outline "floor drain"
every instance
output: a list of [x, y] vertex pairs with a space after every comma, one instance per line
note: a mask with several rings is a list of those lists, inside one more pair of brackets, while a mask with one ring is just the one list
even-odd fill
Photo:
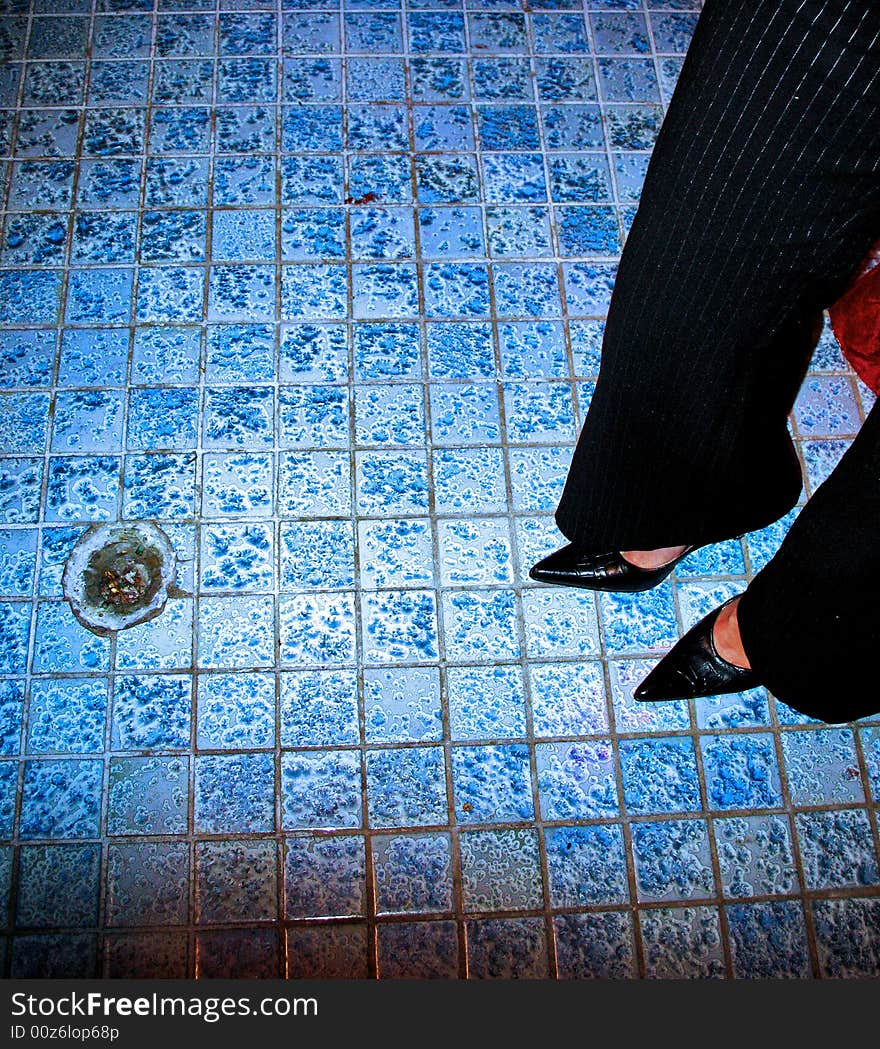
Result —
[[104, 636], [152, 619], [163, 610], [176, 574], [175, 554], [167, 537], [158, 526], [147, 523], [107, 524], [93, 526], [83, 535], [70, 554], [63, 575], [63, 592], [79, 622], [96, 634]]

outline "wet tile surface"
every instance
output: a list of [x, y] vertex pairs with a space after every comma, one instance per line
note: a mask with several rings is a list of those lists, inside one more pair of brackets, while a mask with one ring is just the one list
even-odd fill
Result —
[[[762, 690], [694, 703], [636, 704], [632, 689], [686, 627], [745, 584], [773, 555], [796, 513], [758, 533], [696, 552], [655, 592], [633, 596], [555, 591], [528, 580], [529, 565], [563, 543], [552, 517], [595, 381], [615, 266], [700, 4], [634, 0], [381, 0], [20, 2], [0, 21], [0, 619], [0, 891], [8, 901], [2, 975], [55, 977], [732, 978], [876, 977], [880, 972], [880, 906], [875, 803], [880, 799], [880, 731], [873, 722], [828, 728], [792, 711]], [[178, 553], [178, 591], [159, 618], [106, 640], [82, 629], [61, 597], [62, 566], [87, 526], [116, 519], [158, 520]], [[792, 415], [809, 495], [838, 463], [869, 406], [826, 329]]]

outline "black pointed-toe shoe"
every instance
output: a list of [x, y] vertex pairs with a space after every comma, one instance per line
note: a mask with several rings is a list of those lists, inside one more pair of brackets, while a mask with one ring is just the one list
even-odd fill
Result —
[[656, 666], [634, 692], [635, 699], [642, 701], [658, 701], [706, 697], [744, 691], [762, 684], [754, 670], [739, 667], [729, 662], [719, 655], [714, 643], [713, 630], [716, 619], [722, 608], [731, 602], [726, 602], [706, 616], [680, 639], [672, 649]]
[[679, 562], [697, 547], [689, 546], [678, 557], [655, 569], [641, 568], [624, 559], [620, 551], [594, 555], [579, 552], [574, 545], [569, 544], [540, 561], [530, 569], [529, 575], [533, 580], [551, 584], [592, 590], [633, 593], [651, 589], [663, 581], [672, 571]]

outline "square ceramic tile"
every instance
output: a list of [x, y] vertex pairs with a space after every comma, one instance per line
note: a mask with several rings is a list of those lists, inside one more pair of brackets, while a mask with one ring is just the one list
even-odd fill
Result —
[[581, 592], [570, 592], [562, 593], [546, 588], [534, 588], [523, 592], [522, 599], [527, 651], [530, 657], [550, 657], [568, 656], [582, 658], [597, 657], [600, 651], [599, 632], [593, 595]]
[[285, 383], [298, 382], [338, 382], [347, 379], [347, 349], [345, 328], [337, 324], [298, 324], [294, 325], [282, 325], [280, 352], [280, 380]]
[[544, 56], [536, 58], [536, 84], [539, 100], [543, 102], [574, 102], [579, 103], [596, 101], [598, 97], [593, 62], [590, 58], [564, 55], [566, 56]]
[[271, 919], [275, 917], [277, 892], [276, 877], [276, 849], [274, 841], [220, 841], [199, 842], [195, 849], [196, 867], [196, 920], [201, 923], [247, 921]]
[[292, 979], [318, 978], [323, 979], [362, 979], [367, 977], [367, 928], [363, 925], [340, 924], [327, 928], [316, 927], [288, 928], [286, 937], [287, 953], [287, 978]]
[[242, 452], [238, 453], [206, 453], [202, 459], [202, 501], [201, 512], [203, 518], [266, 517], [271, 516], [273, 500], [273, 458], [270, 452]]
[[637, 975], [633, 944], [632, 920], [629, 914], [618, 912], [599, 912], [595, 913], [559, 915], [554, 918], [558, 970], [560, 979], [628, 979]]
[[408, 586], [431, 586], [434, 581], [434, 559], [430, 521], [425, 518], [393, 518], [389, 520], [359, 520], [358, 525], [358, 541], [361, 585], [365, 588], [385, 588], [404, 584]]
[[210, 384], [221, 383], [258, 383], [270, 381], [274, 378], [274, 347], [273, 330], [272, 325], [226, 324], [209, 326], [207, 330], [205, 378]]
[[443, 733], [439, 670], [434, 667], [413, 667], [409, 668], [365, 669], [363, 682], [365, 735], [366, 743], [422, 742], [442, 739]]
[[3, 485], [0, 489], [0, 514], [4, 523], [35, 522], [39, 517], [40, 491], [43, 469], [42, 460], [34, 458], [0, 458], [0, 481]]
[[269, 673], [200, 673], [197, 686], [197, 746], [207, 750], [232, 750], [273, 747], [275, 742], [275, 682]]
[[866, 812], [859, 809], [842, 809], [834, 811], [820, 811], [796, 814], [795, 823], [807, 888], [814, 889], [859, 887], [877, 884], [880, 879], [877, 857]]
[[416, 53], [430, 52], [438, 54], [462, 52], [466, 50], [464, 18], [463, 14], [454, 11], [430, 12], [415, 11], [407, 14], [407, 24], [410, 51]]
[[619, 806], [615, 772], [614, 752], [609, 739], [585, 742], [540, 743], [535, 746], [535, 757], [541, 813], [544, 820], [592, 819], [617, 816]]
[[274, 664], [274, 648], [273, 601], [272, 596], [218, 596], [202, 597], [199, 604], [198, 621], [198, 664], [200, 668], [251, 668], [254, 664], [265, 666]]
[[282, 823], [285, 830], [315, 829], [348, 829], [360, 827], [362, 822], [361, 764], [358, 752], [343, 750], [323, 750], [312, 752], [284, 753], [281, 760], [282, 808]]
[[99, 885], [100, 853], [96, 845], [61, 844], [48, 846], [38, 845], [25, 846], [20, 849], [18, 870], [19, 875], [15, 918], [17, 925], [36, 928], [57, 926], [80, 927], [93, 926], [97, 920]]
[[542, 664], [536, 663], [528, 667], [531, 686], [531, 703], [534, 733], [536, 737], [593, 735], [608, 733], [608, 722], [606, 688], [601, 665], [598, 661]]
[[739, 898], [761, 895], [779, 895], [798, 891], [799, 880], [795, 867], [790, 821], [785, 815], [758, 815], [716, 819], [713, 824], [724, 895]]
[[272, 524], [260, 522], [244, 524], [225, 522], [202, 526], [200, 533], [201, 569], [200, 589], [203, 593], [230, 591], [264, 592], [274, 588], [274, 542]]
[[[297, 260], [345, 258], [345, 213], [340, 209], [311, 209], [288, 209], [282, 212], [281, 231], [281, 254], [284, 259]], [[274, 214], [266, 211], [271, 220], [272, 242], [274, 245]]]
[[718, 911], [715, 907], [653, 908], [640, 913], [640, 920], [646, 975], [650, 979], [693, 979], [722, 978], [725, 972]]
[[623, 837], [619, 825], [598, 824], [593, 826], [551, 828], [546, 833], [547, 862], [550, 881], [550, 898], [554, 907], [568, 907], [592, 904], [617, 904], [627, 902], [629, 895]]
[[401, 446], [424, 445], [426, 441], [424, 403], [424, 395], [422, 386], [397, 384], [390, 388], [371, 386], [359, 386], [355, 388], [355, 435], [357, 443], [363, 445], [396, 445]]
[[191, 519], [194, 515], [196, 492], [195, 476], [196, 458], [195, 453], [171, 454], [158, 453], [139, 456], [127, 456], [124, 464], [123, 495], [123, 516], [128, 519], [167, 520]]
[[673, 592], [670, 583], [656, 587], [647, 595], [635, 595], [604, 593], [599, 596], [599, 607], [605, 642], [606, 650], [615, 655], [631, 655], [661, 652], [675, 644], [679, 635]]
[[792, 804], [796, 806], [843, 804], [864, 800], [864, 790], [854, 744], [854, 732], [849, 729], [829, 729], [809, 732], [787, 732], [781, 735], [782, 748]]
[[833, 978], [860, 978], [873, 975], [876, 971], [878, 962], [876, 935], [878, 916], [878, 903], [876, 899], [854, 899], [842, 899], [816, 900], [812, 905], [817, 941], [817, 947], [822, 975]]
[[521, 649], [516, 621], [517, 615], [515, 591], [506, 589], [487, 590], [447, 590], [442, 595], [441, 610], [445, 640], [446, 655], [450, 662], [459, 663], [520, 657]]
[[471, 111], [469, 106], [423, 105], [415, 109], [413, 125], [415, 149], [419, 152], [441, 152], [453, 150], [473, 151], [475, 147]]
[[275, 827], [274, 806], [274, 755], [245, 753], [226, 755], [199, 755], [195, 760], [194, 824], [197, 832], [210, 834], [271, 832]]
[[56, 678], [49, 680], [35, 680], [32, 685], [29, 704], [27, 748], [30, 753], [65, 753], [78, 754], [99, 753], [103, 750], [107, 705], [107, 681], [102, 678]]
[[438, 513], [449, 514], [503, 512], [507, 506], [504, 455], [500, 448], [485, 447], [472, 449], [434, 450], [432, 457], [435, 507]]
[[278, 602], [280, 659], [283, 665], [292, 668], [309, 665], [346, 665], [356, 663], [354, 594], [346, 591], [332, 591], [318, 594], [301, 594], [281, 597]]
[[417, 325], [402, 323], [366, 323], [356, 325], [353, 335], [355, 378], [359, 381], [384, 380], [407, 377], [417, 379], [421, 376], [420, 333]]
[[[805, 920], [800, 901], [772, 901], [764, 903], [728, 905], [726, 911], [734, 973], [737, 978], [805, 978], [811, 975]], [[769, 937], [765, 933], [768, 928], [773, 928], [773, 935]]]
[[432, 440], [435, 445], [473, 445], [499, 442], [501, 438], [500, 420], [497, 393], [493, 386], [486, 384], [431, 384], [430, 392]]
[[365, 860], [363, 839], [350, 835], [336, 835], [328, 837], [313, 835], [296, 835], [286, 839], [284, 867], [284, 878], [286, 890], [286, 917], [293, 919], [313, 917], [356, 917], [363, 913], [365, 902]]
[[638, 895], [640, 900], [646, 902], [713, 897], [716, 893], [707, 827], [704, 820], [677, 820], [658, 822], [640, 822], [632, 826], [632, 845]]
[[778, 764], [772, 736], [760, 733], [752, 734], [743, 733], [724, 736], [702, 737], [700, 743], [709, 807], [714, 810], [775, 808], [782, 805]]
[[485, 257], [486, 253], [484, 244], [482, 216], [478, 208], [445, 207], [441, 208], [421, 208], [418, 212], [421, 255], [428, 259]]
[[212, 321], [257, 320], [268, 321], [274, 318], [276, 294], [274, 266], [247, 263], [231, 265], [212, 265], [208, 298], [208, 319]]
[[700, 790], [693, 743], [691, 739], [678, 737], [666, 737], [651, 739], [626, 739], [621, 741], [619, 750], [626, 809], [634, 815], [701, 810]]
[[469, 977], [479, 979], [509, 979], [516, 978], [535, 979], [546, 978], [548, 973], [546, 934], [543, 919], [526, 917], [522, 918], [496, 918], [468, 921], [467, 926], [469, 957]]
[[[212, 203], [216, 206], [272, 205], [275, 201], [275, 157], [255, 155], [249, 157], [224, 156], [215, 158]], [[283, 168], [285, 175], [289, 169]]]
[[351, 508], [351, 491], [349, 454], [336, 451], [297, 452], [285, 452], [279, 458], [279, 489], [278, 502], [280, 514], [284, 517], [303, 517], [348, 516]]
[[411, 84], [413, 99], [419, 101], [454, 101], [467, 98], [469, 93], [467, 78], [467, 65], [464, 59], [441, 56], [424, 57], [419, 54], [410, 58]]
[[[92, 759], [68, 759], [29, 761], [25, 764], [19, 830], [21, 838], [51, 838], [56, 839], [93, 838], [99, 834], [102, 770], [102, 761]], [[7, 831], [11, 837], [11, 824]]]
[[770, 718], [767, 694], [764, 689], [752, 689], [742, 693], [727, 694], [717, 697], [699, 699], [694, 702], [698, 726], [703, 729], [735, 728], [770, 724]]
[[456, 817], [460, 823], [507, 822], [529, 821], [534, 818], [528, 748], [520, 744], [457, 747], [452, 750], [452, 766]]
[[865, 763], [872, 799], [876, 802], [880, 797], [880, 728], [873, 727], [859, 729], [859, 737]]
[[277, 978], [279, 973], [279, 933], [272, 929], [244, 929], [203, 932], [198, 933], [196, 939], [196, 974], [198, 978], [235, 979], [264, 979]]
[[366, 755], [368, 810], [370, 825], [377, 828], [422, 826], [448, 823], [445, 773], [442, 749], [437, 747], [408, 747], [385, 750], [368, 751]]
[[356, 454], [356, 465], [357, 511], [365, 516], [385, 516], [389, 514], [425, 514], [429, 505], [429, 488], [427, 472], [427, 460], [424, 452], [408, 451], [387, 452], [381, 451], [363, 451]]
[[359, 742], [358, 684], [355, 669], [322, 670], [286, 672], [281, 676], [280, 697], [280, 742], [283, 747], [353, 745]]
[[[37, 608], [36, 634], [34, 640], [33, 670], [39, 673], [62, 672], [91, 672], [109, 669], [109, 639], [94, 634], [81, 625], [72, 615], [67, 602], [40, 602]], [[6, 672], [15, 672], [20, 669], [17, 664], [19, 644], [27, 645], [28, 617], [21, 614], [29, 609], [21, 605], [0, 606], [0, 616], [6, 608], [14, 611], [14, 615], [5, 615], [10, 644], [5, 654]]]
[[572, 458], [571, 450], [567, 448], [531, 448], [527, 451], [520, 449], [512, 449], [509, 454], [513, 508], [517, 512], [538, 511], [551, 514], [556, 508]]
[[0, 591], [4, 596], [17, 597], [29, 596], [33, 588], [36, 565], [36, 549], [37, 531], [32, 529], [22, 530], [12, 530], [2, 529], [0, 533], [0, 551], [4, 557], [0, 569]]
[[519, 565], [519, 580], [525, 586], [530, 586], [532, 582], [529, 572], [548, 552], [565, 544], [564, 539], [555, 524], [553, 517], [546, 515], [538, 516], [518, 517], [513, 521]]
[[128, 448], [136, 450], [153, 450], [166, 449], [181, 450], [194, 449], [197, 442], [198, 412], [198, 391], [191, 387], [166, 389], [154, 388], [132, 390], [129, 396], [127, 439]]
[[526, 696], [521, 669], [516, 665], [449, 667], [446, 672], [447, 701], [452, 739], [456, 741], [519, 737], [526, 736]]
[[516, 444], [553, 444], [564, 443], [574, 438], [574, 421], [570, 387], [563, 383], [506, 383], [504, 389], [504, 397], [507, 435], [509, 442]]
[[24, 702], [24, 682], [19, 680], [11, 679], [3, 682], [0, 686], [0, 755], [13, 757], [19, 754], [21, 747], [21, 736]]
[[5, 837], [11, 837], [13, 832], [15, 817], [16, 798], [18, 786], [18, 766], [16, 761], [6, 761], [0, 764], [0, 826]]
[[33, 330], [0, 330], [0, 361], [2, 365], [5, 384], [11, 387], [47, 387], [51, 385], [54, 360], [56, 339], [53, 332], [39, 329]]
[[351, 587], [354, 583], [354, 545], [350, 523], [341, 521], [281, 522], [279, 543], [281, 564], [280, 584], [282, 590], [315, 589], [333, 589]]
[[475, 584], [512, 583], [512, 557], [508, 526], [506, 521], [493, 518], [486, 519], [449, 520], [438, 522], [438, 534], [441, 583], [447, 586]]
[[851, 380], [843, 376], [808, 378], [798, 396], [794, 411], [794, 415], [799, 434], [803, 436], [825, 436], [848, 435], [855, 433], [860, 425], [860, 418]]
[[416, 256], [415, 227], [412, 208], [396, 207], [357, 207], [349, 211], [350, 219], [351, 251], [358, 257], [368, 259], [373, 258], [386, 260], [409, 259]]
[[489, 830], [485, 831], [468, 831], [460, 835], [460, 843], [462, 870], [462, 890], [465, 910], [471, 912], [539, 908], [543, 901], [537, 833], [530, 830]]
[[346, 98], [353, 102], [377, 102], [404, 101], [406, 97], [405, 61], [399, 57], [363, 57], [351, 56], [346, 59], [345, 74], [345, 86]]
[[11, 973], [13, 978], [89, 979], [97, 976], [96, 952], [97, 948], [96, 936], [91, 933], [74, 933], [69, 935], [52, 934], [19, 935], [14, 938], [12, 945]]
[[384, 834], [372, 836], [372, 853], [374, 866], [378, 913], [442, 912], [452, 908], [452, 866], [450, 838], [444, 834]]
[[380, 978], [395, 979], [452, 979], [458, 977], [459, 951], [456, 924], [452, 922], [383, 923], [377, 930]]
[[28, 643], [31, 629], [30, 616], [30, 606], [24, 603], [3, 602], [0, 606], [0, 622], [3, 628], [4, 637], [8, 638], [6, 650], [0, 663], [5, 673], [24, 673], [27, 668]]
[[184, 933], [173, 932], [163, 933], [134, 933], [109, 934], [104, 941], [104, 959], [103, 974], [106, 978], [160, 979], [187, 979], [188, 971], [187, 948], [188, 936]]
[[107, 920], [111, 927], [173, 925], [186, 923], [188, 915], [189, 850], [185, 842], [158, 842], [126, 843], [111, 845], [108, 852], [107, 896]]

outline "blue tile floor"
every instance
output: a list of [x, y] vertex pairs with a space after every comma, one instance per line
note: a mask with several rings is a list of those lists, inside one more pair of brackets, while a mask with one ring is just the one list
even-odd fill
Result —
[[[691, 704], [636, 705], [631, 688], [683, 629], [746, 582], [774, 551], [789, 522], [692, 555], [660, 589], [636, 597], [560, 591], [530, 584], [526, 568], [561, 541], [551, 518], [596, 376], [604, 313], [647, 159], [697, 16], [698, 0], [29, 0], [0, 0], [0, 433], [0, 748], [2, 970], [7, 976], [712, 977], [880, 976], [880, 881], [876, 803], [880, 798], [880, 719], [829, 728], [806, 720], [760, 691]], [[92, 522], [154, 520], [168, 533], [180, 561], [179, 591], [158, 619], [105, 640], [80, 628], [61, 596], [61, 571], [74, 542]], [[861, 423], [868, 401], [826, 333], [792, 418], [810, 494], [828, 473]]]

